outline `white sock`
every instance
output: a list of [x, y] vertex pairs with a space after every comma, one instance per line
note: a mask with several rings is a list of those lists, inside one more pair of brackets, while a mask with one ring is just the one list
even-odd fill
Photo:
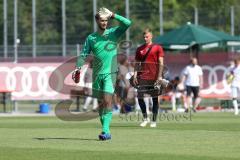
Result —
[[172, 105], [172, 110], [175, 111], [176, 109], [176, 99], [175, 95], [172, 95], [171, 99]]
[[192, 108], [193, 108], [193, 100], [194, 99], [190, 98], [189, 105], [189, 109]]
[[92, 97], [87, 97], [85, 103], [83, 107], [84, 109], [88, 109], [87, 108], [91, 102], [92, 101]]
[[233, 100], [233, 104], [235, 112], [235, 116], [236, 115], [239, 113], [238, 109], [238, 105], [237, 100]]
[[97, 98], [93, 98], [93, 109], [97, 109], [98, 105], [98, 103]]

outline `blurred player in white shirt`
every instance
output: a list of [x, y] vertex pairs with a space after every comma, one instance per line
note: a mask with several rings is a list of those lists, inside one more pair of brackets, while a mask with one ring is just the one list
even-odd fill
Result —
[[201, 67], [199, 66], [196, 58], [191, 58], [191, 62], [190, 65], [186, 66], [183, 72], [183, 76], [182, 80], [185, 85], [186, 83], [187, 97], [187, 107], [186, 112], [188, 112], [190, 108], [191, 104], [192, 94], [193, 92], [193, 111], [197, 111], [195, 109], [200, 103], [201, 99], [199, 96], [199, 91], [202, 86], [203, 80], [202, 75], [203, 77], [203, 72]]
[[231, 86], [232, 96], [233, 104], [235, 112], [235, 115], [238, 115], [239, 113], [238, 107], [237, 98], [239, 98], [240, 94], [240, 57], [239, 57], [234, 60], [235, 66], [230, 72], [231, 74], [229, 75], [233, 77], [232, 79]]

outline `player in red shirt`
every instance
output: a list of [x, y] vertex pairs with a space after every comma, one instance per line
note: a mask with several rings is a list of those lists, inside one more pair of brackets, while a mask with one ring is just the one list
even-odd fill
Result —
[[157, 44], [153, 44], [152, 40], [153, 36], [152, 32], [148, 27], [146, 30], [145, 28], [143, 35], [145, 43], [141, 46], [137, 48], [136, 54], [135, 58], [136, 62], [134, 73], [133, 84], [136, 85], [140, 86], [138, 89], [138, 100], [143, 116], [144, 120], [140, 125], [140, 126], [145, 127], [150, 121], [147, 114], [146, 109], [146, 105], [143, 99], [144, 94], [149, 94], [152, 98], [153, 102], [153, 106], [152, 113], [153, 113], [152, 120], [150, 127], [156, 127], [156, 123], [158, 111], [158, 94], [156, 94], [156, 90], [154, 90], [154, 84], [159, 83], [163, 80], [163, 76], [164, 54], [163, 50], [161, 46]]

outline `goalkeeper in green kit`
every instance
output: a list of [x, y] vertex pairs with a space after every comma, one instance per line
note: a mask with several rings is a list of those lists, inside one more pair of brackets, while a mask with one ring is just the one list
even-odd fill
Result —
[[[75, 72], [74, 70], [72, 78], [75, 82], [76, 73], [85, 62], [85, 58], [92, 52], [93, 56], [93, 85], [92, 83], [93, 97], [98, 98], [99, 104], [99, 113], [100, 119], [102, 126], [102, 131], [99, 136], [99, 140], [111, 140], [110, 128], [110, 124], [112, 119], [112, 97], [114, 93], [115, 84], [117, 75], [117, 42], [119, 39], [125, 32], [129, 27], [131, 25], [131, 21], [119, 15], [112, 12], [105, 8], [101, 8], [95, 16], [96, 21], [98, 26], [98, 31], [91, 34], [87, 37], [80, 55], [77, 60]], [[107, 29], [109, 19], [117, 20], [120, 24], [119, 26]]]

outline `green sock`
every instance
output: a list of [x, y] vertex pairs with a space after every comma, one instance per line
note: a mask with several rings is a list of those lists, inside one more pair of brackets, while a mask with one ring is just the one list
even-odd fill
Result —
[[103, 120], [102, 131], [106, 133], [110, 133], [110, 125], [112, 118], [112, 111], [108, 109], [105, 109], [102, 116], [103, 118]]
[[99, 109], [99, 115], [101, 124], [103, 127], [103, 109]]

